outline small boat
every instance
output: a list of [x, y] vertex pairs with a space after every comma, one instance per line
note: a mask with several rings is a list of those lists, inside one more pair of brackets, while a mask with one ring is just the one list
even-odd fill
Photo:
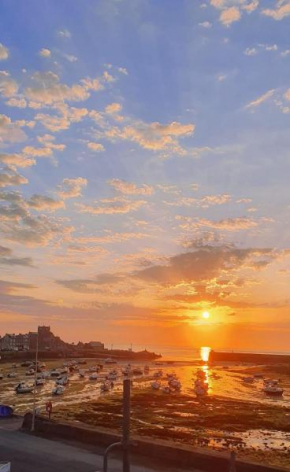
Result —
[[90, 371], [88, 372], [97, 372], [97, 367], [96, 366], [92, 366], [91, 367], [90, 366], [88, 370]]
[[15, 388], [16, 393], [19, 394], [31, 393], [32, 392], [34, 388], [33, 386], [31, 387], [27, 385], [23, 382], [21, 383], [19, 383]]
[[144, 370], [144, 374], [149, 374], [150, 370], [149, 366], [147, 365], [145, 365]]
[[114, 381], [117, 380], [117, 373], [115, 372], [109, 372], [107, 376], [106, 377], [107, 381], [108, 380]]
[[111, 390], [111, 387], [112, 389], [114, 385], [113, 382], [109, 383], [110, 382], [104, 382], [101, 386], [100, 388], [101, 392], [107, 392]]
[[181, 382], [177, 379], [170, 379], [168, 383], [171, 388], [177, 391], [180, 391], [181, 389]]
[[166, 394], [170, 394], [171, 392], [171, 391], [170, 387], [166, 386], [164, 387], [162, 387], [161, 391]]
[[162, 370], [157, 370], [159, 371], [154, 372], [153, 377], [156, 378], [160, 378], [164, 375], [163, 374]]
[[155, 381], [151, 383], [151, 388], [154, 390], [159, 390], [161, 386], [160, 382], [156, 381]]
[[29, 361], [25, 361], [21, 363], [21, 367], [29, 367], [31, 364], [31, 362]]
[[201, 386], [197, 386], [199, 387], [195, 387], [194, 391], [197, 397], [198, 396], [203, 396], [207, 395], [207, 389], [206, 389]]
[[35, 375], [35, 370], [32, 368], [28, 370], [25, 375], [27, 376], [31, 376]]
[[46, 368], [46, 364], [44, 363], [43, 362], [40, 366], [40, 368], [45, 369]]
[[85, 376], [85, 370], [80, 370], [79, 372], [79, 376], [80, 378], [84, 378]]
[[56, 387], [52, 389], [52, 394], [55, 395], [62, 395], [64, 393], [65, 389], [65, 387], [60, 385], [56, 386]]
[[37, 386], [43, 386], [45, 383], [44, 379], [40, 378], [37, 378], [35, 384]]
[[67, 376], [63, 376], [63, 377], [57, 379], [56, 381], [56, 385], [67, 385], [69, 380], [68, 381], [68, 377]]
[[108, 358], [104, 360], [105, 364], [116, 364], [117, 363], [116, 360], [115, 360], [111, 358]]
[[89, 376], [89, 380], [97, 380], [98, 378], [98, 377], [97, 373], [93, 373]]
[[50, 376], [53, 377], [58, 377], [60, 375], [60, 371], [58, 369], [54, 369], [50, 372]]
[[13, 415], [13, 408], [9, 406], [0, 404], [0, 417], [9, 417]]
[[263, 388], [264, 393], [270, 396], [282, 396], [284, 391], [283, 388], [280, 387], [276, 385], [268, 385]]
[[15, 372], [12, 372], [8, 373], [7, 377], [9, 378], [13, 378], [16, 377], [16, 373]]
[[132, 371], [133, 375], [139, 375], [137, 376], [142, 375], [143, 375], [143, 373], [142, 369], [137, 367], [138, 368], [134, 368]]

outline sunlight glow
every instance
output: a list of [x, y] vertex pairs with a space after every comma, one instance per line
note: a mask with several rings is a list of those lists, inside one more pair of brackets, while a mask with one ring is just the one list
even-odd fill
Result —
[[202, 316], [204, 319], [208, 319], [210, 317], [210, 313], [206, 311], [204, 312], [203, 312]]
[[208, 362], [210, 353], [211, 352], [211, 348], [209, 347], [201, 347], [200, 350], [200, 356], [202, 360], [202, 361], [207, 362]]

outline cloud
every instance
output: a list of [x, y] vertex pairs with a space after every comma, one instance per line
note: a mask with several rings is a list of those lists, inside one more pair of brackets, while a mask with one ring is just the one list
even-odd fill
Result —
[[60, 285], [66, 288], [75, 292], [84, 293], [94, 293], [103, 292], [104, 289], [101, 287], [104, 285], [108, 285], [115, 284], [125, 279], [122, 275], [114, 274], [104, 273], [99, 275], [93, 279], [85, 279], [63, 280], [56, 280], [55, 282]]
[[72, 63], [77, 61], [79, 59], [76, 56], [64, 53], [62, 54], [64, 58], [68, 61]]
[[52, 156], [52, 152], [51, 148], [47, 147], [40, 148], [36, 148], [31, 146], [25, 146], [22, 151], [25, 154], [23, 155], [34, 157], [50, 157]]
[[119, 113], [122, 109], [122, 105], [118, 103], [111, 103], [110, 105], [106, 106], [105, 111], [108, 114], [112, 114]]
[[61, 29], [63, 30], [59, 30], [57, 33], [60, 38], [64, 38], [67, 39], [71, 38], [71, 34], [69, 30], [65, 29]]
[[55, 105], [56, 108], [60, 115], [52, 115], [43, 113], [39, 113], [33, 118], [37, 121], [40, 121], [45, 128], [52, 132], [56, 132], [68, 129], [72, 123], [77, 123], [83, 120], [87, 116], [89, 112], [86, 108], [79, 108], [71, 107], [64, 103], [56, 104]]
[[0, 60], [4, 60], [8, 59], [9, 55], [9, 51], [7, 47], [5, 47], [1, 42], [0, 45]]
[[[28, 181], [25, 177], [21, 175], [11, 168], [7, 167], [6, 167], [2, 173], [0, 173], [0, 187], [12, 186], [16, 186], [29, 183], [28, 182]], [[1, 160], [1, 156], [0, 154], [0, 158]]]
[[47, 148], [53, 149], [55, 150], [62, 151], [67, 147], [63, 144], [58, 144], [54, 143], [55, 139], [55, 136], [47, 134], [45, 134], [45, 135], [37, 137], [38, 142]]
[[24, 168], [29, 167], [35, 164], [37, 162], [33, 159], [29, 158], [20, 154], [10, 154], [0, 153], [0, 162], [9, 166], [12, 166]]
[[[8, 247], [0, 246], [0, 265], [21, 266], [30, 267], [34, 267], [32, 260], [30, 257], [26, 257], [22, 258], [20, 257], [16, 257], [13, 255], [13, 251], [9, 248]], [[3, 282], [4, 281], [0, 281], [0, 290], [1, 292], [1, 288], [3, 289], [3, 285], [1, 286], [1, 282]]]
[[8, 98], [14, 96], [18, 91], [18, 85], [16, 81], [15, 80], [11, 78], [9, 73], [5, 71], [0, 71], [0, 93], [3, 97]]
[[105, 151], [105, 149], [103, 145], [99, 143], [92, 142], [88, 142], [90, 143], [87, 143], [87, 147], [91, 150], [96, 152], [100, 152]]
[[116, 179], [112, 179], [108, 181], [109, 186], [110, 185], [116, 190], [121, 193], [127, 195], [151, 195], [155, 192], [154, 191], [153, 187], [146, 185], [145, 184], [140, 187], [133, 183], [128, 182], [124, 180]]
[[193, 251], [179, 254], [168, 258], [165, 265], [157, 265], [138, 271], [134, 273], [135, 277], [139, 278], [149, 283], [154, 283], [167, 285], [205, 281], [209, 281], [222, 275], [250, 265], [254, 261], [263, 261], [275, 256], [272, 250], [267, 248], [260, 249], [252, 248], [238, 248], [234, 246], [221, 245], [217, 246], [206, 245], [201, 247], [193, 247]]
[[70, 198], [74, 198], [78, 197], [82, 195], [81, 192], [84, 187], [86, 187], [88, 183], [87, 179], [80, 177], [76, 178], [67, 178], [63, 179], [62, 184], [58, 187], [59, 189], [58, 193], [61, 198], [65, 199]]
[[118, 70], [119, 72], [125, 75], [128, 75], [128, 73], [127, 69], [123, 67], [119, 67]]
[[49, 49], [43, 48], [39, 51], [38, 55], [39, 53], [39, 57], [40, 56], [44, 58], [47, 58], [51, 56], [51, 51]]
[[193, 124], [182, 124], [177, 122], [173, 122], [166, 125], [156, 122], [149, 124], [141, 122], [136, 122], [134, 125], [126, 126], [122, 129], [114, 127], [105, 132], [104, 136], [108, 139], [113, 140], [120, 139], [135, 142], [142, 148], [155, 151], [167, 151], [182, 155], [186, 153], [186, 151], [180, 147], [178, 140], [180, 138], [190, 136], [193, 134], [195, 127]]
[[259, 97], [255, 100], [246, 105], [246, 108], [254, 108], [259, 106], [270, 98], [272, 97], [275, 92], [275, 89], [272, 89], [270, 90], [261, 96]]
[[19, 98], [13, 97], [11, 98], [4, 103], [8, 106], [20, 108], [26, 108], [27, 104], [26, 100], [23, 98]]
[[143, 200], [132, 201], [123, 197], [117, 197], [110, 199], [102, 199], [98, 202], [95, 202], [95, 206], [82, 204], [80, 203], [76, 204], [77, 207], [80, 213], [88, 213], [97, 215], [104, 214], [125, 214], [133, 211], [137, 211], [140, 207], [146, 204], [147, 202]]
[[229, 26], [234, 22], [239, 21], [241, 17], [241, 13], [239, 9], [235, 7], [231, 7], [227, 9], [222, 11], [220, 15], [220, 21], [223, 25], [227, 26]]
[[230, 231], [237, 231], [249, 229], [258, 226], [258, 222], [250, 218], [246, 217], [239, 217], [235, 218], [230, 218], [224, 219], [217, 221], [213, 221], [205, 219], [199, 219], [196, 226], [204, 226]]
[[75, 242], [79, 244], [107, 244], [122, 243], [128, 241], [132, 239], [137, 239], [137, 240], [149, 237], [149, 235], [144, 233], [126, 232], [114, 232], [110, 230], [106, 230], [104, 234], [99, 236], [88, 236], [75, 238]]
[[223, 205], [221, 204], [229, 203], [231, 199], [231, 195], [227, 194], [223, 194], [219, 195], [209, 195], [202, 197], [201, 202], [201, 203], [203, 207], [207, 207], [211, 205]]
[[35, 194], [27, 200], [27, 204], [32, 208], [39, 211], [47, 210], [50, 211], [54, 211], [60, 209], [65, 208], [65, 206], [64, 202], [60, 200], [56, 200], [50, 197], [45, 196], [36, 194]]
[[246, 48], [244, 52], [245, 55], [249, 56], [253, 56], [257, 54], [258, 54], [258, 50], [257, 49], [253, 47], [254, 48]]
[[20, 122], [13, 122], [8, 116], [0, 114], [0, 142], [15, 143], [21, 142], [26, 140], [27, 137], [25, 133], [21, 128], [22, 123]]
[[289, 1], [284, 2], [280, 2], [282, 1], [281, 0], [277, 1], [276, 8], [274, 9], [263, 9], [262, 12], [263, 15], [270, 17], [277, 21], [279, 21], [290, 15], [290, 5]]
[[199, 27], [200, 26], [204, 28], [208, 28], [207, 29], [212, 27], [212, 25], [209, 21], [206, 21], [199, 23]]

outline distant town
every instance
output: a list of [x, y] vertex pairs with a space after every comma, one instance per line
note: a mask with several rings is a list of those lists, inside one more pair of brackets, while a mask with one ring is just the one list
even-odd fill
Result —
[[36, 350], [38, 343], [38, 349], [42, 356], [47, 358], [62, 357], [105, 357], [109, 355], [114, 358], [139, 359], [144, 359], [153, 360], [162, 357], [158, 355], [145, 350], [138, 352], [133, 352], [132, 348], [128, 348], [128, 350], [106, 349], [103, 343], [98, 341], [93, 341], [86, 343], [80, 342], [76, 344], [72, 343], [67, 343], [58, 336], [54, 335], [49, 326], [39, 326], [37, 332], [30, 332], [23, 334], [6, 333], [4, 336], [0, 337], [0, 349], [2, 358], [13, 358], [26, 356], [31, 357]]

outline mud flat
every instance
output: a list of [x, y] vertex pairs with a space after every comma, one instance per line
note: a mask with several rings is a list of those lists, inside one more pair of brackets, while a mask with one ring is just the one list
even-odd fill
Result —
[[[239, 458], [285, 468], [290, 470], [290, 408], [245, 402], [216, 397], [208, 397], [200, 401], [188, 395], [179, 394], [167, 395], [147, 389], [132, 392], [131, 406], [132, 410], [131, 420], [132, 434], [153, 439], [173, 441], [179, 444], [205, 448], [206, 450], [223, 451], [236, 450]], [[122, 417], [122, 400], [120, 394], [113, 394], [79, 406], [76, 410], [60, 406], [55, 411], [53, 417], [56, 421], [66, 420], [74, 424], [84, 424], [96, 427], [101, 427], [120, 433]]]

